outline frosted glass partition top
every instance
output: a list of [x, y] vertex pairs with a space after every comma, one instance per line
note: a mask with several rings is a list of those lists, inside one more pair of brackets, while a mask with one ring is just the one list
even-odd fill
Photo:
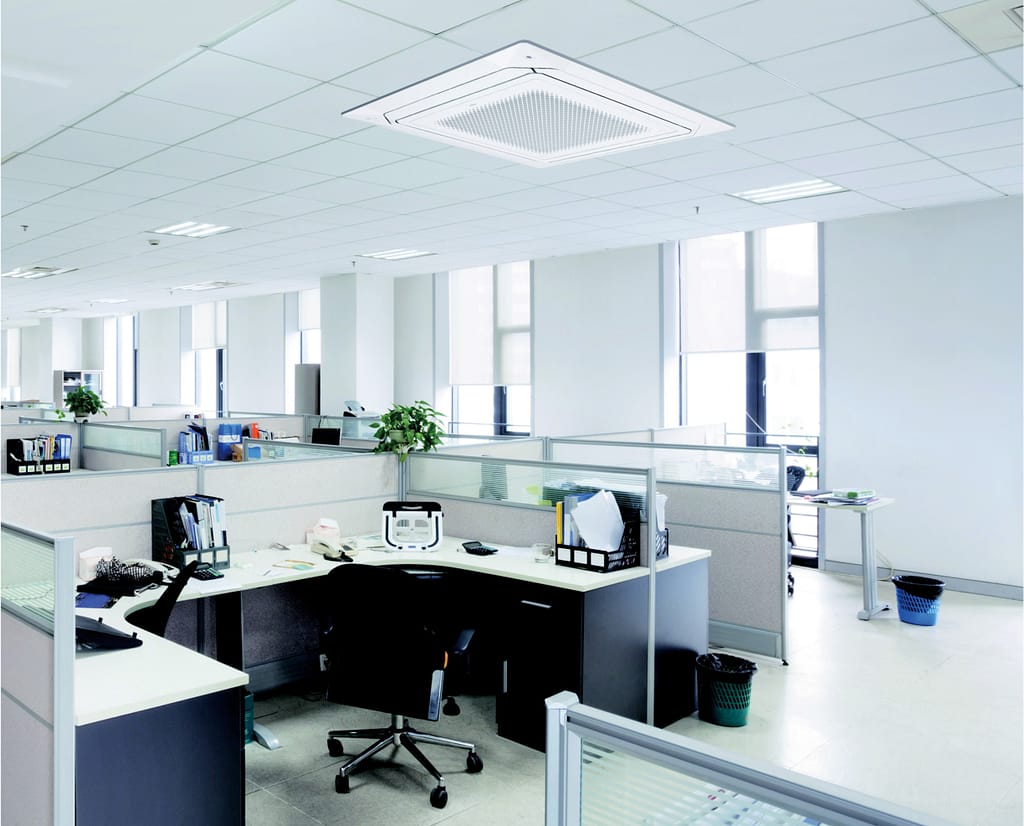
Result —
[[165, 435], [163, 430], [144, 427], [134, 427], [123, 425], [108, 425], [97, 423], [86, 423], [81, 428], [82, 448], [88, 448], [113, 451], [154, 458], [162, 461], [165, 457], [164, 451]]
[[488, 500], [504, 500], [512, 503], [550, 507], [568, 493], [604, 489], [623, 495], [643, 508], [646, 501], [646, 473], [614, 467], [583, 466], [536, 461], [508, 460], [481, 457], [414, 453], [407, 458], [408, 490], [417, 496], [460, 497]]
[[[278, 441], [243, 438], [243, 453], [248, 461], [291, 461], [322, 457], [337, 457], [341, 455], [358, 455], [363, 452], [331, 445], [324, 445], [293, 441]], [[258, 456], [252, 453], [258, 448]]]
[[642, 445], [551, 439], [551, 457], [553, 461], [607, 464], [641, 468], [654, 467], [658, 481], [719, 485], [733, 487], [756, 487], [777, 488], [779, 484], [779, 448], [739, 448], [680, 445]]
[[52, 635], [54, 626], [55, 560], [54, 544], [4, 524], [0, 530], [3, 552], [0, 556], [0, 598], [5, 608]]

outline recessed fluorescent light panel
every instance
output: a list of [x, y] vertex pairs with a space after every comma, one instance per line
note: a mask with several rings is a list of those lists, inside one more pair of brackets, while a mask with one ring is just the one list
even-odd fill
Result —
[[733, 193], [733, 197], [740, 198], [758, 204], [766, 204], [846, 191], [844, 187], [819, 179], [811, 179], [790, 184], [751, 190], [739, 193]]
[[549, 51], [524, 40], [373, 101], [343, 112], [344, 116], [496, 156], [535, 167], [545, 167], [732, 129], [731, 125]]
[[395, 261], [434, 255], [435, 253], [426, 251], [403, 249], [393, 249], [372, 253], [368, 253], [360, 254], [359, 257]]
[[31, 280], [53, 276], [75, 271], [78, 268], [70, 267], [60, 268], [36, 266], [34, 267], [19, 267], [9, 271], [0, 274], [0, 277], [20, 278], [22, 279]]
[[32, 310], [31, 312], [39, 314], [55, 314], [65, 312], [67, 308], [48, 307], [50, 308], [43, 308]]
[[97, 299], [92, 299], [90, 303], [99, 304], [115, 304], [126, 303], [129, 299], [102, 298]]
[[204, 291], [220, 289], [237, 286], [241, 286], [241, 282], [215, 281], [209, 281], [175, 287], [171, 291]]
[[174, 224], [160, 229], [153, 230], [153, 233], [199, 238], [221, 233], [231, 230], [233, 227], [204, 223], [200, 223], [191, 221]]

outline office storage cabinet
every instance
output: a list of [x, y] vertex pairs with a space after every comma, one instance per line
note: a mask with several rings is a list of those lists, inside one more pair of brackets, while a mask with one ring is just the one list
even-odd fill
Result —
[[54, 370], [53, 399], [56, 408], [62, 408], [67, 393], [79, 387], [84, 387], [94, 392], [102, 398], [102, 371], [96, 370], [79, 369], [75, 370]]

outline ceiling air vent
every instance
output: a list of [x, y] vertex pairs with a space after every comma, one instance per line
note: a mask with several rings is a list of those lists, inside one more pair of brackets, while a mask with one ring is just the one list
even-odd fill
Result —
[[523, 41], [343, 113], [345, 116], [538, 167], [544, 167], [731, 129], [731, 125], [619, 80], [527, 42]]

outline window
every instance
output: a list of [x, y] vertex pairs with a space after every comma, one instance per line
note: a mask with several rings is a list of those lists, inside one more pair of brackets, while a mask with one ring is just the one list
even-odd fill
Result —
[[298, 292], [298, 326], [300, 333], [300, 364], [319, 364], [321, 360], [321, 330], [320, 307], [320, 292], [319, 288], [315, 288]]
[[224, 367], [224, 355], [226, 342], [227, 308], [226, 300], [192, 305], [192, 348], [194, 352], [195, 405], [206, 414], [223, 415], [225, 406]]
[[531, 400], [531, 264], [527, 261], [453, 271], [449, 274], [452, 402], [451, 432], [482, 435], [529, 435]]

